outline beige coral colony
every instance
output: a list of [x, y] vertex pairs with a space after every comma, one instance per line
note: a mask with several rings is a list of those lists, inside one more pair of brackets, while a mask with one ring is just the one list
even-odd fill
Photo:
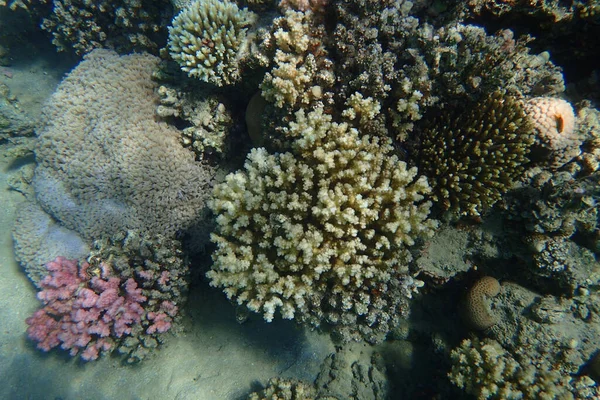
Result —
[[[320, 374], [274, 376], [243, 396], [253, 399], [600, 399], [600, 131], [600, 72], [597, 59], [600, 34], [600, 2], [470, 0], [465, 2], [345, 0], [248, 0], [64, 1], [36, 2], [0, 1], [1, 12], [30, 20], [60, 50], [81, 58], [52, 94], [35, 122], [26, 119], [8, 94], [0, 110], [0, 143], [16, 156], [33, 154], [36, 162], [8, 179], [11, 188], [25, 194], [13, 227], [14, 255], [38, 292], [39, 310], [26, 320], [28, 341], [42, 351], [63, 352], [90, 362], [114, 352], [130, 363], [141, 363], [153, 353], [169, 353], [169, 338], [196, 327], [187, 320], [194, 291], [229, 300], [231, 314], [248, 332], [284, 319], [306, 332], [315, 331], [336, 350], [316, 355], [323, 360]], [[0, 44], [0, 65], [7, 65], [12, 48]]]

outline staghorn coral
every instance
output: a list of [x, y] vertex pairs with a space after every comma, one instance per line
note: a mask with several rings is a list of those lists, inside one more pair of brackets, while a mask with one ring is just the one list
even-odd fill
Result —
[[408, 249], [419, 238], [431, 236], [436, 223], [427, 219], [430, 204], [423, 199], [429, 191], [426, 179], [418, 176], [415, 168], [409, 169], [391, 153], [391, 145], [376, 138], [359, 137], [359, 132], [345, 124], [336, 124], [321, 108], [306, 114], [302, 110], [296, 113], [296, 121], [290, 124], [286, 133], [293, 141], [293, 153], [268, 154], [264, 148], [253, 149], [248, 157], [243, 171], [228, 175], [224, 183], [216, 186], [210, 206], [217, 216], [217, 229], [212, 238], [216, 245], [213, 268], [207, 274], [212, 286], [221, 287], [229, 298], [264, 316], [270, 322], [278, 310], [284, 318], [293, 318], [318, 327], [322, 322], [331, 324], [335, 333], [346, 339], [380, 340], [400, 315], [407, 312], [406, 300], [420, 284], [409, 275], [408, 264], [410, 257]]
[[464, 313], [468, 324], [473, 328], [479, 330], [484, 330], [492, 326], [497, 323], [497, 318], [491, 313], [488, 301], [489, 299], [498, 295], [501, 289], [499, 282], [493, 277], [486, 276], [480, 279], [470, 288], [464, 301]]
[[547, 161], [552, 168], [559, 168], [581, 153], [580, 147], [583, 142], [575, 126], [575, 115], [572, 106], [566, 101], [558, 98], [544, 97], [537, 97], [526, 100], [525, 104], [525, 111], [528, 117], [532, 122], [536, 142], [532, 150], [534, 157]]
[[96, 50], [88, 55], [63, 81], [51, 98], [45, 110], [45, 123], [38, 131], [39, 138], [36, 153], [37, 166], [34, 181], [36, 196], [42, 207], [64, 226], [77, 232], [87, 239], [94, 239], [132, 228], [169, 235], [197, 223], [202, 217], [204, 203], [209, 195], [212, 177], [209, 168], [196, 162], [192, 152], [182, 147], [178, 130], [154, 118], [157, 98], [151, 76], [158, 60], [146, 53], [120, 57], [112, 51]]
[[324, 25], [317, 24], [311, 12], [301, 12], [288, 10], [284, 16], [276, 19], [273, 24], [272, 34], [267, 37], [263, 46], [274, 49], [273, 62], [274, 66], [265, 76], [260, 86], [263, 98], [281, 108], [285, 107], [294, 110], [311, 105], [316, 102], [322, 102], [332, 94], [326, 92], [331, 90], [334, 80], [332, 69], [334, 64], [327, 56], [327, 52], [323, 46], [322, 39], [325, 33]]
[[172, 25], [169, 29], [169, 50], [172, 57], [188, 75], [218, 86], [230, 85], [240, 81], [240, 68], [239, 64], [241, 53], [244, 49], [248, 28], [253, 22], [256, 14], [246, 9], [239, 9], [235, 3], [228, 0], [196, 0], [187, 5], [173, 20]]
[[524, 165], [528, 162], [527, 155], [533, 142], [530, 125], [524, 114], [523, 103], [501, 92], [496, 92], [481, 103], [472, 106], [468, 111], [456, 114], [447, 111], [440, 117], [418, 137], [415, 151], [411, 156], [421, 172], [429, 178], [432, 184], [433, 196], [444, 210], [449, 210], [460, 215], [479, 215], [500, 199], [524, 170]]

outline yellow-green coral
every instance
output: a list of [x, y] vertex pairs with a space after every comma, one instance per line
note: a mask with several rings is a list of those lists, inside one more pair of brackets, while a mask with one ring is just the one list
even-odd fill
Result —
[[245, 9], [239, 9], [236, 4], [227, 0], [196, 0], [183, 9], [174, 19], [172, 25], [169, 29], [169, 47], [170, 53], [173, 58], [189, 76], [220, 86], [236, 83], [240, 78], [239, 62], [248, 28], [255, 19], [255, 14]]
[[429, 178], [433, 188], [434, 197], [443, 209], [465, 215], [478, 215], [487, 208], [493, 205], [512, 185], [522, 172], [528, 160], [527, 155], [533, 142], [532, 128], [524, 113], [524, 107], [521, 101], [500, 92], [496, 92], [487, 99], [458, 114], [447, 112], [439, 118], [428, 128], [422, 134], [413, 157], [420, 171]]
[[[408, 275], [407, 263], [410, 258], [407, 248], [415, 243], [415, 239], [432, 235], [435, 222], [427, 219], [430, 203], [424, 201], [424, 195], [430, 190], [425, 177], [417, 177], [417, 168], [409, 168], [392, 154], [390, 144], [360, 134], [346, 124], [333, 123], [321, 108], [307, 114], [302, 111], [296, 112], [296, 121], [290, 124], [286, 133], [293, 140], [291, 153], [268, 154], [264, 148], [252, 149], [243, 171], [228, 175], [223, 184], [217, 185], [211, 207], [217, 216], [217, 231], [212, 237], [217, 246], [213, 259], [213, 269], [207, 274], [213, 286], [222, 287], [228, 297], [256, 312], [262, 313], [267, 321], [271, 321], [278, 309], [284, 318], [297, 318], [318, 325], [321, 318], [344, 326], [345, 317], [338, 315], [346, 313], [364, 318], [363, 324], [371, 326], [384, 325], [398, 313], [399, 301], [387, 300], [386, 296], [410, 297], [410, 291], [419, 284]], [[392, 294], [386, 290], [390, 281], [401, 282], [393, 287], [405, 285]]]

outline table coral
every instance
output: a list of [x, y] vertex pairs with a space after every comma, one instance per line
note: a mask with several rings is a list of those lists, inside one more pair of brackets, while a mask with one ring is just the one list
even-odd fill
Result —
[[228, 0], [197, 0], [187, 5], [173, 20], [172, 25], [169, 29], [169, 49], [172, 57], [188, 75], [219, 86], [230, 85], [240, 81], [240, 68], [238, 64], [240, 59], [240, 52], [243, 48], [248, 28], [253, 22], [256, 14], [246, 9], [239, 9], [235, 3]]
[[268, 154], [263, 148], [251, 150], [243, 171], [228, 175], [224, 183], [215, 187], [214, 198], [210, 205], [217, 216], [217, 231], [212, 237], [218, 248], [213, 255], [214, 266], [207, 274], [213, 286], [222, 287], [229, 298], [264, 316], [270, 322], [278, 309], [284, 318], [304, 320], [315, 326], [327, 321], [345, 338], [365, 338], [372, 341], [380, 340], [398, 316], [407, 311], [405, 301], [419, 285], [408, 273], [409, 249], [417, 239], [431, 236], [436, 222], [427, 219], [430, 203], [423, 200], [429, 190], [427, 180], [394, 156], [390, 145], [376, 138], [360, 137], [359, 132], [345, 124], [336, 124], [321, 108], [306, 114], [300, 110], [286, 132], [293, 140], [293, 153]]

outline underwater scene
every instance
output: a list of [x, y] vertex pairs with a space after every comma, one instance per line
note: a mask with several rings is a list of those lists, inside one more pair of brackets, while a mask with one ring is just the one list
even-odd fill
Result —
[[138, 400], [373, 400], [600, 399], [600, 1], [566, 0], [96, 0], [0, 0], [0, 397], [9, 400], [133, 399]]

